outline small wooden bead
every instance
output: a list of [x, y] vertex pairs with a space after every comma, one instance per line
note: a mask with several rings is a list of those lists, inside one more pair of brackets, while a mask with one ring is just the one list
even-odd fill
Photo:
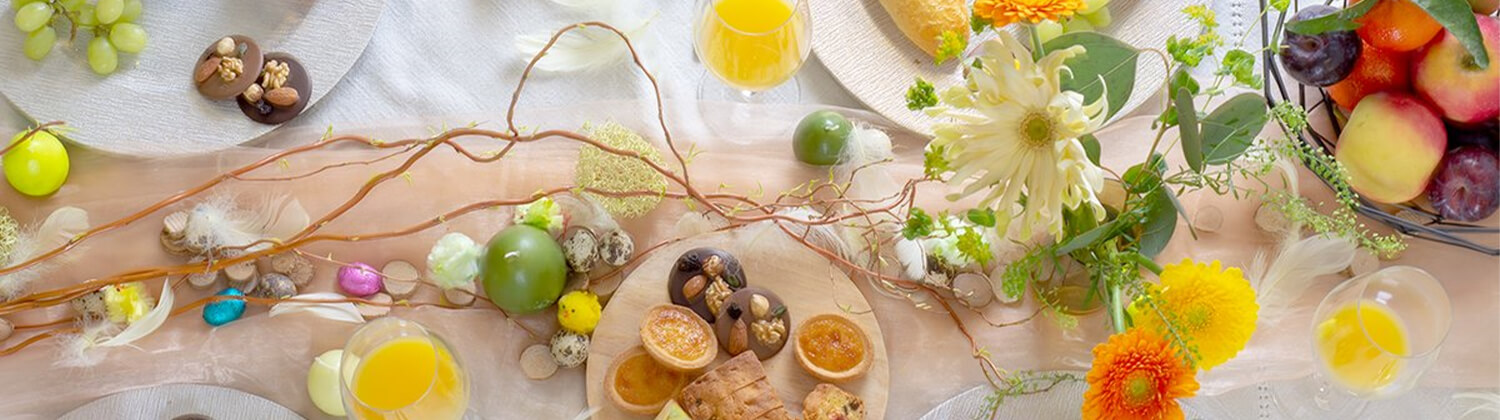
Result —
[[367, 320], [385, 316], [391, 312], [391, 306], [385, 306], [393, 302], [392, 296], [385, 293], [377, 293], [365, 299], [380, 304], [376, 305], [361, 303], [356, 303], [356, 307], [361, 315]]
[[540, 344], [535, 344], [525, 349], [520, 357], [520, 364], [523, 371], [528, 378], [535, 380], [539, 380], [546, 379], [554, 375], [558, 368], [558, 366], [551, 355], [551, 351], [548, 345]]
[[456, 307], [466, 307], [470, 306], [474, 303], [475, 299], [476, 288], [472, 282], [463, 285], [457, 288], [444, 290], [443, 295], [443, 301], [447, 303], [447, 306]]
[[219, 278], [219, 271], [214, 271], [210, 272], [195, 273], [187, 275], [187, 280], [190, 286], [197, 289], [209, 289], [213, 287]]
[[385, 275], [383, 281], [384, 290], [394, 299], [408, 299], [413, 295], [422, 279], [420, 271], [411, 263], [400, 260], [394, 260], [387, 263], [381, 270]]
[[241, 263], [235, 264], [224, 268], [223, 273], [230, 282], [241, 283], [248, 282], [253, 277], [257, 275], [255, 265], [253, 261], [247, 261]]

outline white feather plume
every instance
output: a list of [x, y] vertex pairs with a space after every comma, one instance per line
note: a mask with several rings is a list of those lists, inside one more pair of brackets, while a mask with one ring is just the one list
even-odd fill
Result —
[[[39, 225], [33, 230], [26, 230], [20, 234], [8, 257], [1, 265], [8, 267], [27, 261], [36, 256], [62, 246], [89, 229], [88, 213], [84, 210], [74, 207], [63, 207], [54, 211]], [[47, 262], [39, 263], [6, 275], [0, 275], [0, 302], [5, 302], [25, 294], [30, 284], [56, 265], [70, 260], [74, 254], [64, 254]]]
[[89, 367], [97, 364], [103, 360], [105, 352], [94, 350], [100, 342], [105, 340], [118, 330], [118, 326], [112, 322], [97, 319], [82, 322], [79, 332], [59, 335], [57, 339], [59, 355], [54, 364], [61, 367]]
[[605, 10], [612, 10], [617, 2], [616, 0], [550, 0], [554, 3], [582, 12], [587, 12]]
[[164, 281], [161, 295], [155, 307], [141, 318], [131, 323], [117, 334], [95, 345], [98, 347], [113, 347], [126, 346], [152, 333], [164, 324], [173, 309], [174, 297], [169, 281]]
[[1262, 319], [1271, 319], [1282, 309], [1287, 307], [1303, 294], [1319, 277], [1336, 273], [1348, 267], [1353, 261], [1357, 247], [1355, 243], [1345, 238], [1320, 235], [1298, 240], [1286, 241], [1273, 260], [1269, 260], [1264, 252], [1258, 253], [1250, 266], [1249, 271], [1258, 295], [1257, 302], [1262, 307]]
[[674, 236], [681, 238], [690, 237], [710, 233], [725, 227], [729, 223], [723, 218], [710, 212], [685, 212], [679, 219], [674, 228]]
[[[285, 239], [305, 228], [310, 222], [310, 217], [298, 200], [284, 196], [275, 197], [263, 201], [258, 207], [250, 209], [241, 208], [234, 197], [226, 194], [217, 194], [196, 205], [188, 214], [188, 220], [184, 230], [184, 243], [195, 249], [211, 250], [229, 247], [243, 247], [263, 239]], [[246, 249], [252, 251], [266, 248], [271, 244], [262, 243]]]
[[[345, 302], [314, 303], [308, 302], [284, 301], [273, 306], [269, 311], [269, 317], [273, 317], [296, 313], [308, 313], [315, 316], [335, 321], [359, 324], [364, 322], [364, 318], [353, 303]], [[290, 299], [313, 300], [334, 300], [343, 299], [343, 296], [336, 293], [324, 292], [298, 295]]]
[[[537, 63], [536, 68], [544, 71], [557, 72], [573, 72], [594, 69], [615, 63], [629, 56], [629, 52], [624, 41], [615, 33], [605, 28], [590, 26], [575, 29], [563, 35], [541, 60]], [[543, 48], [556, 32], [549, 32], [516, 36], [515, 46], [523, 57], [528, 61]], [[648, 27], [658, 14], [654, 13], [649, 18], [629, 24], [616, 24], [617, 28], [628, 36], [639, 51], [648, 47], [648, 41], [644, 36]]]
[[569, 226], [579, 226], [586, 227], [597, 233], [609, 232], [620, 229], [616, 219], [603, 206], [593, 199], [584, 196], [569, 194], [553, 196], [553, 199], [567, 218]]
[[[851, 132], [849, 145], [842, 152], [839, 163], [834, 169], [836, 179], [842, 183], [847, 183], [849, 187], [845, 194], [846, 198], [858, 203], [862, 208], [874, 208], [889, 204], [899, 199], [901, 185], [889, 173], [884, 165], [878, 162], [894, 158], [891, 140], [887, 134], [878, 129], [860, 125]], [[876, 218], [889, 218], [889, 216], [877, 213]]]

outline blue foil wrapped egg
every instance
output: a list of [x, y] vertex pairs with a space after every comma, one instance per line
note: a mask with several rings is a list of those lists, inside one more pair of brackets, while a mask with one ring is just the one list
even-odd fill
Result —
[[[203, 318], [205, 322], [212, 326], [216, 327], [224, 325], [240, 318], [244, 312], [246, 307], [246, 302], [242, 300], [222, 300], [206, 304], [203, 311]], [[218, 296], [244, 296], [243, 292], [235, 288], [231, 287], [217, 293]]]

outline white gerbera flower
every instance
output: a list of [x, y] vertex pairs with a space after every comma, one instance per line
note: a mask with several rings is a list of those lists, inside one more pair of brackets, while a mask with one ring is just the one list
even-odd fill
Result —
[[1015, 37], [1002, 31], [999, 38], [985, 42], [978, 57], [981, 67], [969, 69], [966, 86], [949, 88], [941, 96], [942, 105], [927, 112], [951, 121], [934, 125], [935, 137], [928, 147], [941, 151], [953, 173], [949, 184], [965, 186], [957, 199], [988, 190], [980, 204], [997, 210], [998, 231], [1005, 232], [1014, 219], [1023, 222], [1020, 237], [1030, 237], [1034, 228], [1044, 226], [1054, 235], [1063, 234], [1063, 208], [1074, 209], [1087, 203], [1099, 219], [1106, 213], [1096, 196], [1104, 184], [1103, 170], [1089, 160], [1078, 137], [1096, 131], [1103, 122], [1108, 105], [1104, 94], [1094, 104], [1085, 104], [1081, 93], [1061, 90], [1059, 75], [1068, 69], [1064, 61], [1087, 51], [1080, 45], [1052, 52], [1037, 62]]

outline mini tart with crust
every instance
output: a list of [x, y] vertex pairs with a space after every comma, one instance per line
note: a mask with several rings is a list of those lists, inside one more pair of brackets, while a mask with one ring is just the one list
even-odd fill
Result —
[[606, 391], [610, 400], [623, 410], [640, 415], [652, 415], [658, 413], [681, 389], [691, 379], [687, 374], [672, 370], [662, 365], [649, 355], [643, 347], [637, 346], [616, 357], [609, 368], [605, 380]]
[[825, 381], [837, 383], [844, 382], [860, 377], [868, 371], [873, 359], [873, 351], [871, 342], [867, 333], [850, 319], [836, 314], [821, 314], [804, 320], [797, 328], [793, 339], [794, 351], [798, 364], [811, 375]]
[[664, 366], [675, 371], [691, 373], [698, 373], [705, 369], [717, 356], [718, 341], [712, 329], [704, 320], [687, 307], [668, 304], [661, 304], [648, 309], [640, 324], [640, 337], [646, 351], [651, 357]]

